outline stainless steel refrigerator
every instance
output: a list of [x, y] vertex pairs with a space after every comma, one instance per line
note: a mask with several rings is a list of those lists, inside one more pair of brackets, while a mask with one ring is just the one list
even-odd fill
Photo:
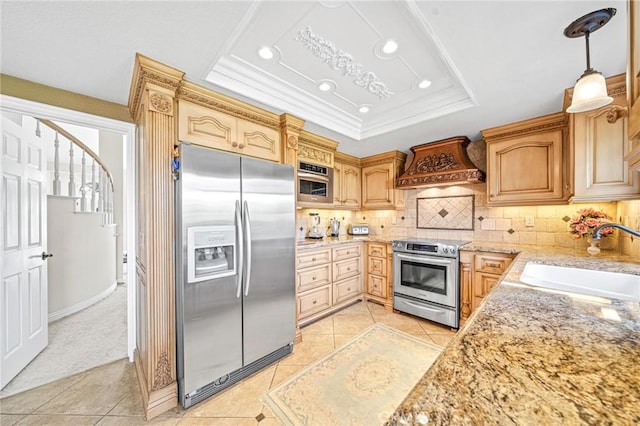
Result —
[[216, 151], [182, 143], [176, 190], [176, 281], [177, 369], [180, 402], [185, 408], [203, 400], [291, 352], [295, 335], [295, 187], [293, 167]]

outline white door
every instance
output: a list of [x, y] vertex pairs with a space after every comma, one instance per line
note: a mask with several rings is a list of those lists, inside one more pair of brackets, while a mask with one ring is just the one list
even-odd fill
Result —
[[0, 203], [2, 211], [0, 231], [0, 274], [1, 278], [0, 289], [0, 388], [4, 388], [48, 343], [47, 269], [46, 262], [43, 258], [46, 250], [46, 158], [40, 138], [36, 137], [33, 131], [27, 131], [22, 128], [23, 115], [2, 111], [2, 138], [0, 170], [1, 180]]

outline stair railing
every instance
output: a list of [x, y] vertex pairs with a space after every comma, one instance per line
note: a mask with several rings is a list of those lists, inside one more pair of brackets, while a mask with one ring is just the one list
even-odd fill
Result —
[[[103, 213], [103, 224], [113, 224], [113, 195], [114, 189], [112, 176], [106, 166], [88, 146], [63, 128], [48, 119], [36, 118], [37, 122], [45, 125], [55, 131], [54, 148], [54, 176], [52, 184], [53, 195], [62, 196], [60, 176], [60, 135], [69, 140], [69, 177], [67, 195], [71, 197], [76, 197], [76, 189], [74, 157], [74, 145], [82, 150], [80, 178], [79, 201], [78, 212], [98, 212]], [[90, 182], [87, 181], [87, 154], [91, 159]], [[39, 133], [39, 126], [35, 132]], [[90, 199], [86, 196], [90, 193]]]

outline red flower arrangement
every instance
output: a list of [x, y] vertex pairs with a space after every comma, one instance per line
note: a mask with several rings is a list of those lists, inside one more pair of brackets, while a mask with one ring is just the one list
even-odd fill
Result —
[[[569, 233], [574, 234], [573, 238], [578, 239], [584, 237], [592, 237], [594, 229], [602, 224], [609, 222], [613, 218], [602, 211], [597, 211], [591, 208], [577, 210], [578, 216], [574, 216], [569, 222]], [[605, 237], [613, 233], [613, 228], [608, 227], [602, 229], [600, 232], [601, 237]]]

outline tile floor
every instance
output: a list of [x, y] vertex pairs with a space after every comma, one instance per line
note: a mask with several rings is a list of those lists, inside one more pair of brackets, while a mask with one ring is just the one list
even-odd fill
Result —
[[254, 425], [267, 426], [281, 424], [260, 399], [266, 392], [304, 367], [325, 355], [377, 321], [433, 343], [444, 345], [456, 334], [447, 327], [407, 315], [387, 312], [382, 306], [368, 302], [359, 302], [331, 316], [302, 328], [303, 342], [294, 346], [294, 353], [217, 395], [188, 409], [176, 408], [148, 422], [144, 419], [134, 366], [124, 359], [0, 400], [1, 426], [18, 425], [130, 425], [147, 424], [180, 425]]

